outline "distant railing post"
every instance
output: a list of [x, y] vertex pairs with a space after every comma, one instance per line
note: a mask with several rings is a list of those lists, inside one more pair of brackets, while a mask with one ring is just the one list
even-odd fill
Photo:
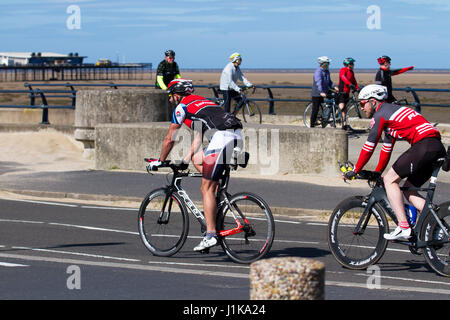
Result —
[[47, 106], [48, 106], [47, 100], [43, 91], [39, 90], [38, 89], [38, 93], [39, 93], [42, 100], [42, 106], [41, 104], [42, 112], [42, 119], [41, 124], [51, 124], [49, 123], [48, 114], [48, 110]]
[[415, 110], [419, 113], [421, 113], [421, 103], [419, 98], [415, 90], [410, 87], [406, 87], [406, 92], [408, 93], [410, 92], [413, 96], [415, 100], [416, 101], [412, 104], [415, 108]]
[[267, 113], [272, 114], [274, 114], [275, 113], [274, 108], [273, 94], [270, 87], [266, 87], [266, 88], [268, 92], [269, 97], [271, 100], [269, 102], [269, 112]]

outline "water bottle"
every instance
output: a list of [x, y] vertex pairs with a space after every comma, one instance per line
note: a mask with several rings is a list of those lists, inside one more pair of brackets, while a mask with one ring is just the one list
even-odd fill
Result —
[[414, 226], [416, 221], [417, 215], [417, 210], [413, 205], [409, 204], [405, 204], [405, 210], [408, 221], [409, 221], [411, 226]]

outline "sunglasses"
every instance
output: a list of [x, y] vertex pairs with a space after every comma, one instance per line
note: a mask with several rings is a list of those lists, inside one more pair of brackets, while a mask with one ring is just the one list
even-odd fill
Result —
[[368, 101], [369, 100], [363, 100], [359, 101], [359, 106], [360, 108], [364, 108], [364, 107]]

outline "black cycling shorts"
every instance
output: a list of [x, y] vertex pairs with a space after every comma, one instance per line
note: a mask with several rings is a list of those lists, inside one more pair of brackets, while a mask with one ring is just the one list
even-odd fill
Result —
[[346, 105], [349, 101], [350, 100], [349, 93], [344, 92], [340, 92], [337, 96], [337, 101], [338, 105], [340, 103], [344, 103]]
[[426, 138], [419, 141], [413, 145], [396, 160], [392, 167], [394, 170], [402, 179], [407, 177], [409, 182], [416, 187], [422, 186], [432, 175], [433, 168], [432, 164], [439, 158], [444, 157], [446, 153], [444, 146], [439, 138]]

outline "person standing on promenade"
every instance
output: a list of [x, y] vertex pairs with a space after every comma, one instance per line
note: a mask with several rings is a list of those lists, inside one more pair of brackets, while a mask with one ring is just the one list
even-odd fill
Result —
[[241, 88], [237, 85], [237, 81], [240, 80], [248, 87], [254, 87], [254, 85], [247, 80], [244, 76], [239, 66], [241, 65], [242, 61], [242, 57], [239, 53], [235, 52], [229, 57], [230, 61], [225, 67], [221, 73], [220, 82], [220, 89], [223, 93], [224, 105], [224, 109], [226, 112], [230, 112], [231, 99], [240, 100]]
[[181, 78], [179, 68], [177, 64], [174, 60], [175, 60], [175, 52], [172, 50], [167, 50], [165, 53], [165, 59], [159, 63], [157, 70], [156, 77], [156, 82], [155, 87], [163, 90], [167, 90], [167, 87], [170, 82], [175, 79]]
[[414, 69], [414, 66], [407, 67], [399, 69], [393, 69], [395, 70], [390, 69], [391, 65], [391, 58], [385, 55], [378, 58], [377, 60], [380, 65], [380, 69], [377, 72], [375, 76], [375, 83], [387, 87], [388, 97], [386, 100], [389, 103], [396, 101], [396, 100], [392, 93], [392, 81], [391, 77]]
[[318, 58], [319, 67], [314, 72], [312, 88], [311, 94], [313, 107], [312, 108], [310, 123], [310, 128], [314, 127], [316, 122], [317, 116], [321, 103], [323, 103], [328, 91], [334, 87], [337, 90], [333, 83], [331, 79], [329, 70], [328, 70], [331, 59], [326, 56], [322, 56]]
[[351, 90], [354, 91], [358, 91], [359, 89], [353, 70], [354, 68], [355, 59], [349, 57], [345, 58], [343, 62], [344, 66], [339, 73], [339, 85], [338, 83], [339, 93], [337, 99], [338, 104], [341, 111], [342, 119], [342, 129], [347, 130], [348, 126], [346, 123], [346, 107], [348, 102], [350, 98], [350, 94]]

